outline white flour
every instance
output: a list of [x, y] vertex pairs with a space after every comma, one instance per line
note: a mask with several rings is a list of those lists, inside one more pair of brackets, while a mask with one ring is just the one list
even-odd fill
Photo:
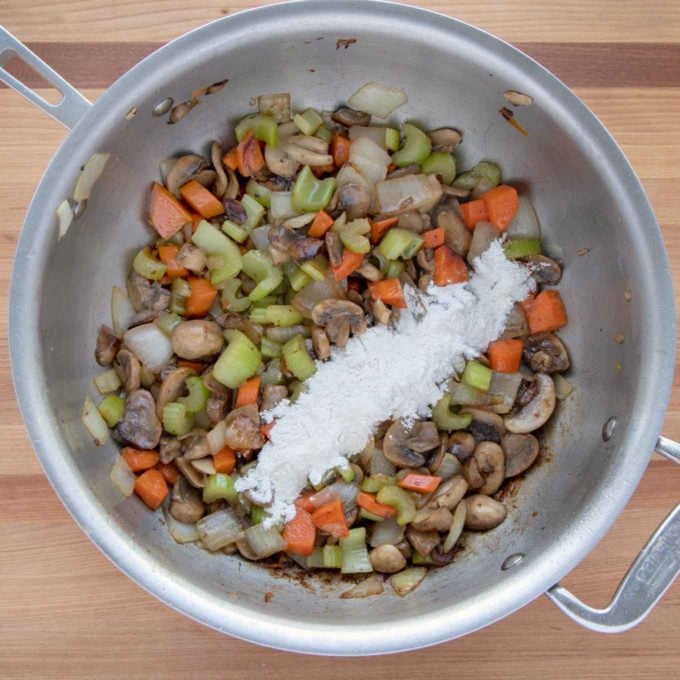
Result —
[[455, 364], [484, 352], [489, 343], [501, 335], [508, 314], [515, 303], [526, 298], [533, 286], [528, 269], [506, 259], [501, 244], [496, 241], [474, 263], [475, 272], [468, 283], [430, 288], [426, 296], [411, 289], [406, 290], [408, 305], [394, 331], [383, 326], [374, 326], [361, 336], [351, 339], [344, 350], [335, 351], [330, 362], [317, 362], [317, 371], [306, 383], [307, 388], [293, 404], [283, 401], [267, 417], [277, 419], [270, 441], [261, 450], [256, 467], [235, 483], [238, 491], [248, 491], [262, 503], [272, 502], [265, 527], [292, 519], [295, 513], [294, 501], [309, 483], [318, 484], [328, 470], [344, 464], [347, 459], [362, 450], [376, 425], [386, 419], [428, 417], [431, 407], [440, 397]]

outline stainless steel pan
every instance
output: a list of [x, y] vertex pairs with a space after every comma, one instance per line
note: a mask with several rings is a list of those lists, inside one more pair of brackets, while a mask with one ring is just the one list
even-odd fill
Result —
[[[658, 437], [671, 387], [674, 359], [674, 302], [667, 260], [656, 221], [639, 182], [618, 146], [591, 112], [564, 85], [534, 61], [491, 35], [446, 17], [405, 6], [359, 0], [329, 2], [310, 0], [240, 13], [200, 28], [168, 44], [122, 77], [93, 106], [6, 31], [0, 34], [0, 66], [15, 52], [61, 90], [64, 100], [52, 107], [2, 69], [2, 79], [72, 130], [46, 171], [29, 208], [17, 252], [11, 299], [11, 356], [18, 399], [37, 454], [55, 490], [81, 527], [113, 562], [150, 593], [204, 624], [252, 642], [295, 651], [342, 655], [374, 654], [412, 649], [461, 636], [500, 619], [544, 593], [578, 623], [603, 632], [619, 632], [639, 623], [674, 579], [680, 566], [680, 504], [644, 548], [607, 609], [591, 609], [557, 584], [602, 538], [637, 486], [654, 448], [680, 463], [680, 447]], [[93, 343], [99, 323], [108, 322], [111, 286], [124, 280], [131, 252], [148, 240], [144, 226], [145, 188], [158, 173], [158, 159], [183, 150], [205, 151], [207, 139], [224, 139], [228, 122], [251, 109], [250, 99], [258, 93], [290, 91], [298, 104], [332, 107], [369, 79], [405, 87], [411, 100], [400, 114], [433, 126], [452, 123], [466, 132], [459, 159], [463, 168], [482, 158], [499, 159], [508, 178], [528, 191], [540, 215], [549, 252], [564, 261], [563, 293], [572, 319], [565, 336], [573, 356], [575, 393], [565, 402], [548, 436], [552, 459], [531, 472], [516, 497], [508, 521], [494, 531], [469, 537], [465, 553], [447, 568], [432, 572], [418, 590], [403, 600], [390, 592], [370, 600], [338, 600], [340, 586], [309, 579], [306, 586], [232, 557], [208, 555], [193, 547], [175, 545], [158, 518], [135, 500], [124, 500], [108, 481], [114, 448], [95, 449], [80, 423], [80, 410], [94, 375]], [[58, 243], [55, 208], [71, 191], [82, 164], [97, 150], [113, 155], [83, 214]], [[194, 89], [229, 78], [222, 91], [205, 97], [183, 120], [171, 126], [155, 107], [168, 96], [178, 103], [189, 99]], [[532, 94], [536, 103], [517, 113], [530, 135], [524, 138], [499, 116], [506, 88]], [[626, 336], [623, 346], [611, 341], [620, 332]]]

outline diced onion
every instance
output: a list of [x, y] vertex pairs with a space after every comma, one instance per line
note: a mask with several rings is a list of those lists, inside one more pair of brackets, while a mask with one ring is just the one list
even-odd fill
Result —
[[364, 598], [369, 596], [382, 594], [384, 591], [384, 587], [381, 578], [376, 574], [372, 574], [364, 580], [348, 590], [343, 592], [340, 596], [341, 599], [355, 599]]
[[128, 297], [127, 292], [119, 286], [114, 286], [112, 290], [111, 304], [113, 332], [118, 338], [122, 338], [123, 334], [128, 330], [136, 314], [136, 312]]
[[561, 375], [558, 373], [553, 376], [555, 387], [555, 391], [557, 399], [562, 400], [566, 399], [573, 391], [573, 386]]
[[148, 323], [133, 328], [126, 331], [123, 338], [126, 345], [137, 357], [145, 367], [154, 373], [158, 373], [172, 358], [173, 352], [171, 341], [158, 326], [152, 323]]
[[225, 446], [226, 425], [224, 420], [220, 420], [207, 434], [207, 439], [208, 445], [211, 455], [215, 455], [221, 451]]
[[375, 524], [373, 526], [370, 542], [371, 547], [375, 548], [384, 545], [395, 545], [401, 542], [403, 539], [405, 527], [398, 525], [395, 517], [389, 517], [383, 521]]
[[373, 82], [369, 82], [364, 85], [351, 96], [348, 100], [348, 105], [352, 108], [382, 118], [386, 118], [392, 114], [396, 109], [407, 102], [408, 98], [404, 90]]
[[289, 229], [298, 229], [303, 227], [309, 224], [315, 219], [316, 213], [306, 213], [301, 215], [290, 218], [283, 222], [282, 226]]
[[466, 503], [462, 501], [458, 503], [453, 514], [453, 520], [448, 534], [443, 545], [443, 552], [446, 553], [452, 549], [458, 541], [463, 530], [466, 517]]
[[303, 135], [296, 135], [289, 138], [288, 145], [289, 147], [293, 145], [319, 154], [328, 154], [328, 143], [318, 137]]
[[370, 126], [351, 126], [349, 129], [349, 137], [351, 142], [354, 142], [362, 138], [368, 138], [370, 139], [379, 146], [384, 149], [386, 148], [386, 127]]
[[509, 226], [506, 231], [508, 238], [534, 238], [541, 239], [541, 234], [540, 227], [536, 213], [529, 199], [525, 196], [519, 196], [519, 206], [515, 217]]
[[476, 224], [469, 250], [467, 256], [468, 262], [472, 262], [472, 260], [482, 255], [488, 249], [492, 242], [500, 238], [500, 232], [490, 223], [485, 221], [481, 221]]
[[422, 567], [412, 567], [397, 573], [390, 577], [390, 583], [397, 594], [402, 597], [413, 591], [420, 584], [427, 574], [426, 568]]
[[298, 215], [298, 212], [292, 207], [292, 192], [272, 192], [270, 199], [270, 215], [273, 222], [281, 222], [287, 219]]
[[136, 477], [125, 460], [121, 455], [117, 455], [110, 474], [110, 478], [115, 487], [126, 497], [130, 497], [134, 492], [134, 488]]
[[271, 229], [271, 225], [267, 224], [255, 228], [251, 233], [250, 237], [256, 249], [261, 251], [266, 252], [271, 244], [269, 238], [269, 230]]
[[58, 219], [58, 240], [61, 240], [68, 230], [74, 219], [74, 213], [68, 200], [64, 200], [57, 208], [56, 212]]
[[245, 530], [245, 536], [251, 548], [259, 559], [265, 558], [286, 549], [286, 543], [277, 529], [273, 527], [266, 530], [262, 524], [257, 524]]
[[420, 174], [400, 177], [386, 180], [378, 183], [376, 188], [380, 211], [383, 215], [396, 214], [410, 210], [429, 211], [439, 200], [443, 192], [436, 175], [426, 175]]
[[163, 507], [163, 512], [169, 533], [178, 544], [183, 544], [195, 542], [201, 537], [195, 523], [182, 523], [173, 518], [165, 507]]
[[460, 462], [453, 454], [445, 453], [442, 462], [437, 471], [436, 474], [444, 480], [449, 479], [460, 472], [462, 467]]
[[384, 180], [386, 176], [388, 167], [390, 163], [390, 156], [386, 151], [373, 141], [365, 136], [351, 143], [349, 160], [354, 167], [359, 169], [367, 178], [373, 184]]
[[111, 154], [105, 153], [94, 153], [88, 160], [79, 176], [74, 189], [72, 199], [77, 202], [88, 199], [95, 183], [101, 175]]
[[[291, 159], [301, 164], [312, 167], [330, 165], [333, 163], [333, 159], [331, 155], [324, 153], [320, 153], [312, 151], [295, 144], [289, 144], [286, 148], [286, 155]], [[274, 192], [273, 195], [275, 195], [282, 192]]]
[[201, 540], [208, 550], [213, 551], [219, 550], [242, 539], [244, 535], [243, 529], [239, 520], [230, 510], [221, 510], [214, 513], [207, 515], [197, 522], [197, 527], [199, 534]]
[[490, 393], [497, 396], [502, 396], [503, 400], [501, 404], [495, 406], [492, 410], [499, 414], [503, 414], [507, 413], [511, 410], [516, 398], [519, 387], [522, 381], [522, 374], [518, 372], [514, 373], [507, 373], [493, 372], [489, 392]]
[[109, 438], [109, 428], [106, 422], [99, 412], [94, 403], [86, 396], [83, 408], [81, 418], [83, 424], [93, 438], [96, 445], [100, 446], [108, 442]]

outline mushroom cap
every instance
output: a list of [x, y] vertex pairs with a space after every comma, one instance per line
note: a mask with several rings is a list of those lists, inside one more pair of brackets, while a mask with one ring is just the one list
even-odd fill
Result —
[[529, 336], [524, 342], [523, 356], [533, 371], [543, 373], [553, 373], [562, 372], [568, 370], [570, 366], [569, 356], [565, 347], [561, 340], [554, 333], [542, 333]]
[[506, 478], [513, 477], [522, 473], [528, 469], [534, 462], [538, 456], [540, 449], [538, 440], [532, 434], [524, 434], [508, 433], [502, 437], [501, 444], [505, 455], [506, 465], [505, 474]]
[[397, 420], [388, 428], [383, 440], [383, 455], [392, 463], [400, 467], [413, 468], [418, 468], [425, 465], [425, 458], [422, 454], [435, 448], [439, 445], [439, 434], [434, 424], [430, 421], [420, 421], [413, 424], [411, 428], [407, 428], [403, 420]]
[[538, 373], [535, 378], [537, 389], [535, 396], [524, 406], [520, 410], [505, 417], [504, 422], [505, 426], [509, 432], [522, 434], [533, 432], [547, 422], [555, 409], [556, 399], [554, 382], [548, 374]]

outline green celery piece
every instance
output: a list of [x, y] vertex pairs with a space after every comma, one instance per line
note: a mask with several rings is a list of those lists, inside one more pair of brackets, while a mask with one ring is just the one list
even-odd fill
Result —
[[265, 208], [253, 197], [245, 193], [241, 199], [241, 203], [246, 212], [247, 217], [246, 221], [242, 226], [249, 234], [254, 228], [260, 224], [265, 214]]
[[250, 513], [251, 524], [255, 525], [260, 524], [268, 515], [265, 508], [256, 505], [252, 505]]
[[177, 295], [183, 298], [189, 297], [191, 290], [190, 286], [186, 280], [181, 278], [175, 278], [172, 283], [171, 288], [172, 293]]
[[380, 522], [384, 520], [384, 518], [374, 514], [364, 508], [359, 508], [358, 518], [374, 522]]
[[323, 567], [329, 569], [340, 569], [342, 565], [342, 549], [337, 545], [327, 545], [323, 547]]
[[299, 265], [302, 272], [312, 279], [319, 282], [324, 281], [328, 271], [329, 264], [327, 259], [323, 255], [319, 254], [312, 259], [304, 262]]
[[172, 292], [169, 305], [169, 309], [171, 312], [180, 316], [183, 316], [185, 312], [185, 298], [182, 297]]
[[263, 141], [270, 146], [277, 147], [279, 138], [277, 124], [273, 118], [267, 115], [259, 114], [252, 114], [242, 119], [236, 126], [234, 131], [238, 142], [242, 141], [249, 130], [253, 130], [254, 135], [256, 139]]
[[292, 194], [291, 198], [293, 208], [299, 212], [306, 213], [317, 212], [325, 208], [332, 198], [336, 185], [336, 180], [333, 176], [322, 180], [317, 180], [308, 165], [304, 167], [300, 172], [292, 188]]
[[267, 311], [267, 307], [252, 307], [250, 313], [249, 318], [253, 323], [263, 325], [268, 323]]
[[182, 320], [180, 316], [172, 312], [161, 312], [154, 322], [166, 335], [170, 336], [173, 330]]
[[249, 237], [249, 233], [244, 225], [239, 225], [230, 220], [225, 220], [222, 225], [222, 231], [239, 244], [243, 244]]
[[191, 376], [186, 379], [185, 384], [189, 392], [188, 396], [177, 398], [178, 402], [185, 405], [189, 413], [195, 414], [205, 410], [210, 395], [210, 391], [206, 386], [201, 376]]
[[211, 281], [212, 285], [218, 285], [229, 279], [238, 275], [242, 267], [242, 260], [239, 246], [207, 221], [202, 220], [192, 237], [192, 242], [204, 251], [208, 256], [219, 255], [222, 259], [221, 267], [211, 270]]
[[370, 222], [365, 218], [360, 218], [347, 223], [339, 227], [337, 232], [341, 241], [346, 248], [354, 253], [363, 254], [370, 252], [371, 248], [370, 242], [366, 235], [370, 233], [371, 227]]
[[396, 478], [379, 473], [364, 478], [364, 479], [361, 485], [361, 490], [370, 493], [378, 493], [384, 486], [393, 485], [396, 483]]
[[421, 168], [421, 172], [427, 175], [434, 174], [440, 176], [444, 184], [450, 185], [454, 180], [456, 175], [456, 163], [454, 157], [451, 153], [440, 151], [436, 151], [431, 153], [423, 163]]
[[410, 242], [400, 256], [403, 260], [407, 260], [415, 256], [422, 246], [425, 240], [417, 234], [413, 233], [412, 234]]
[[316, 131], [315, 136], [321, 139], [327, 143], [331, 142], [333, 135], [333, 133], [327, 126], [323, 125]]
[[341, 573], [365, 573], [373, 571], [366, 545], [366, 530], [364, 526], [358, 528], [350, 529], [348, 537], [340, 538], [339, 543], [342, 553], [342, 560]]
[[392, 163], [398, 167], [404, 167], [413, 164], [422, 164], [430, 154], [432, 145], [429, 136], [417, 127], [411, 123], [403, 123], [401, 130], [405, 140], [401, 149], [392, 154]]
[[400, 134], [397, 129], [389, 127], [385, 129], [385, 146], [388, 151], [396, 151], [399, 149], [400, 141]]
[[505, 254], [508, 259], [517, 259], [531, 255], [542, 253], [541, 240], [529, 238], [527, 239], [514, 239], [507, 241], [504, 245], [504, 250]]
[[473, 417], [469, 414], [458, 414], [451, 411], [451, 402], [452, 398], [450, 394], [445, 394], [432, 409], [432, 419], [440, 430], [453, 431], [465, 429], [470, 425]]
[[325, 568], [323, 548], [317, 545], [314, 549], [311, 555], [306, 558], [307, 568], [310, 569], [321, 569]]
[[479, 181], [479, 178], [475, 177], [471, 171], [466, 171], [457, 176], [453, 183], [454, 187], [470, 191], [474, 189]]
[[472, 360], [467, 362], [461, 380], [468, 385], [485, 392], [489, 390], [493, 373], [491, 369], [476, 361]]
[[114, 368], [112, 368], [97, 376], [93, 381], [99, 393], [104, 395], [109, 393], [118, 391], [121, 386], [121, 382]]
[[423, 243], [423, 239], [413, 232], [399, 227], [394, 227], [389, 229], [375, 250], [388, 260], [407, 259], [415, 254]]
[[405, 265], [399, 261], [395, 260], [393, 261], [388, 261], [388, 265], [385, 272], [385, 278], [399, 278], [405, 269]]
[[354, 480], [355, 474], [353, 467], [348, 462], [344, 465], [336, 468], [336, 471], [345, 482], [350, 483]]
[[213, 369], [213, 374], [216, 380], [231, 389], [236, 389], [246, 380], [255, 374], [261, 362], [261, 355], [258, 349], [244, 333], [235, 329], [226, 329], [224, 335], [228, 344], [218, 359]]
[[286, 261], [282, 266], [284, 272], [290, 283], [291, 288], [294, 292], [298, 292], [311, 281], [311, 277], [296, 264], [291, 260]]
[[416, 514], [416, 508], [414, 499], [407, 491], [396, 485], [385, 485], [377, 494], [376, 499], [379, 503], [383, 503], [391, 506], [397, 508], [397, 525], [404, 526], [413, 520]]
[[162, 418], [163, 428], [169, 433], [178, 437], [187, 434], [193, 428], [194, 418], [185, 405], [177, 402], [172, 402], [164, 406], [162, 414]]
[[221, 473], [207, 475], [206, 485], [203, 489], [203, 503], [212, 503], [218, 500], [225, 500], [232, 505], [238, 503], [238, 497], [233, 479], [230, 475]]
[[411, 559], [413, 564], [418, 565], [425, 565], [434, 564], [431, 556], [422, 554], [416, 550], [414, 550], [413, 554]]
[[303, 322], [304, 318], [294, 306], [290, 305], [283, 305], [273, 304], [266, 307], [266, 315], [267, 323], [282, 327], [290, 327]]
[[265, 336], [263, 336], [261, 341], [260, 350], [263, 357], [269, 359], [275, 358], [280, 356], [282, 348], [280, 344], [275, 342], [271, 340]]
[[252, 301], [260, 300], [268, 295], [277, 288], [283, 279], [283, 275], [281, 269], [275, 266], [268, 255], [260, 251], [255, 250], [251, 250], [242, 255], [242, 267], [244, 272], [254, 280], [258, 284], [255, 288], [249, 295], [249, 299]]
[[149, 247], [145, 247], [138, 251], [133, 261], [133, 268], [135, 272], [146, 279], [156, 281], [161, 279], [166, 272], [167, 266], [152, 256], [151, 251]]
[[480, 161], [469, 171], [462, 173], [454, 180], [453, 185], [455, 187], [467, 190], [473, 190], [481, 180], [485, 180], [490, 188], [498, 185], [502, 180], [502, 173], [500, 167], [496, 164], [489, 161]]
[[246, 187], [246, 194], [253, 197], [256, 201], [266, 208], [270, 208], [270, 202], [272, 191], [265, 186], [257, 182], [255, 179], [251, 178]]
[[320, 114], [311, 108], [307, 108], [304, 112], [296, 114], [293, 118], [293, 121], [301, 132], [306, 135], [314, 135], [323, 124], [323, 120]]
[[99, 412], [110, 428], [112, 428], [116, 426], [122, 417], [125, 406], [125, 400], [120, 396], [109, 394], [101, 401], [98, 407]]
[[277, 385], [284, 384], [284, 377], [281, 370], [279, 358], [273, 358], [267, 367], [261, 375], [261, 383], [263, 386], [270, 385]]
[[306, 348], [304, 339], [301, 335], [297, 335], [283, 345], [282, 350], [282, 356], [288, 369], [299, 381], [304, 381], [316, 372], [316, 367], [314, 362]]
[[234, 313], [241, 313], [245, 311], [250, 307], [251, 303], [248, 297], [241, 294], [241, 280], [237, 278], [227, 281], [224, 285], [221, 295], [221, 302], [222, 306], [226, 311]]

